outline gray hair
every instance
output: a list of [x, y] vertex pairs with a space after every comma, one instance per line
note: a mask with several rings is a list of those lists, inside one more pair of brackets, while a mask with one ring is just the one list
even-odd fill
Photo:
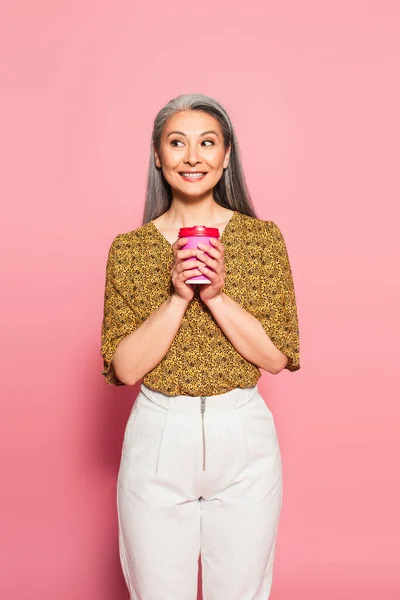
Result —
[[218, 120], [222, 130], [225, 148], [231, 147], [228, 167], [224, 169], [222, 177], [215, 186], [213, 190], [214, 199], [219, 205], [242, 213], [250, 216], [257, 217], [252, 203], [241, 163], [238, 143], [232, 123], [226, 111], [221, 104], [209, 96], [194, 93], [181, 95], [171, 100], [158, 112], [154, 121], [151, 143], [150, 160], [148, 172], [146, 196], [142, 224], [149, 222], [164, 213], [170, 207], [172, 199], [172, 191], [161, 170], [155, 163], [154, 150], [159, 151], [161, 138], [164, 127], [170, 118], [178, 112], [186, 110], [206, 112]]

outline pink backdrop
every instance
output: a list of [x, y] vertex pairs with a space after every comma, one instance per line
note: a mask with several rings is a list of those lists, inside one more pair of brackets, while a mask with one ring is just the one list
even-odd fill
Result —
[[2, 232], [2, 391], [1, 418], [0, 597], [5, 600], [127, 600], [118, 554], [115, 488], [124, 426], [138, 388], [108, 388], [101, 376], [100, 340], [106, 256], [114, 235], [140, 226], [148, 164], [151, 127], [156, 111], [179, 93], [200, 92], [219, 98], [231, 115], [238, 135], [248, 182], [259, 217], [277, 222], [285, 237], [294, 274], [300, 320], [302, 369], [297, 373], [263, 374], [260, 386], [276, 419], [284, 467], [284, 495], [271, 600], [392, 600], [400, 598], [399, 505], [399, 299], [398, 256], [400, 99], [400, 10], [397, 2], [284, 0], [151, 3], [64, 0], [56, 2], [10, 2], [2, 5], [0, 40]]

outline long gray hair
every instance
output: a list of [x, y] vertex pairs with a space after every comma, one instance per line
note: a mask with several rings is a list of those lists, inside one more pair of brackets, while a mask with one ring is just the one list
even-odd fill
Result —
[[252, 203], [241, 163], [238, 142], [229, 116], [221, 104], [211, 97], [200, 94], [183, 94], [171, 100], [158, 112], [154, 121], [151, 143], [150, 160], [148, 174], [146, 196], [142, 224], [149, 222], [164, 213], [170, 207], [172, 199], [172, 191], [161, 170], [155, 165], [154, 149], [159, 153], [161, 137], [164, 127], [169, 119], [178, 112], [186, 110], [201, 111], [208, 113], [219, 121], [223, 135], [225, 148], [231, 147], [228, 167], [224, 170], [221, 178], [213, 189], [214, 200], [220, 205], [247, 215], [257, 217]]

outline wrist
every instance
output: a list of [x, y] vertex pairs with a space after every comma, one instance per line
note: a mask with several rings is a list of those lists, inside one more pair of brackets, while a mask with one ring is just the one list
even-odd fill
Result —
[[175, 293], [174, 293], [170, 295], [169, 301], [171, 305], [178, 306], [186, 309], [190, 302], [190, 300], [188, 300], [179, 296]]
[[212, 308], [221, 304], [224, 302], [224, 292], [220, 291], [217, 295], [210, 299], [206, 299], [204, 302], [208, 308], [212, 309]]

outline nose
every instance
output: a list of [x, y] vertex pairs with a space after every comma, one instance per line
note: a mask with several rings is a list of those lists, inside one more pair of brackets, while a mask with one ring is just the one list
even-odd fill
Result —
[[198, 144], [194, 141], [193, 142], [189, 142], [187, 145], [187, 150], [185, 158], [185, 162], [190, 163], [188, 164], [194, 165], [201, 161], [201, 154], [199, 150]]

